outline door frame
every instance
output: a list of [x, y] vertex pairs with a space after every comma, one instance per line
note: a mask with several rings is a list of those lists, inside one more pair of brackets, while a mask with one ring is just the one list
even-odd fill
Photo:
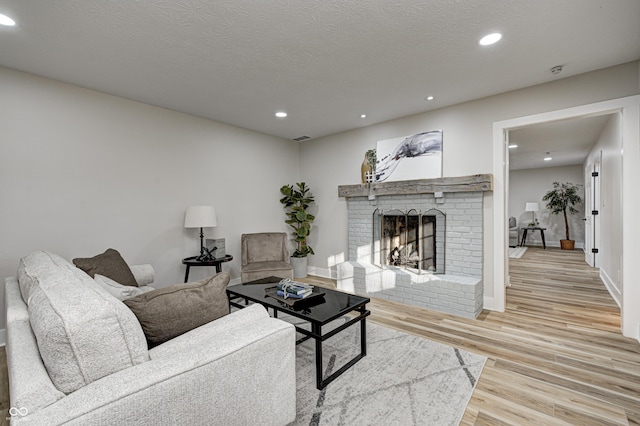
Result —
[[[584, 169], [585, 207], [585, 243], [584, 248], [585, 256], [585, 260], [592, 268], [599, 268], [599, 258], [596, 253], [591, 252], [593, 248], [598, 248], [600, 237], [600, 214], [591, 214], [594, 210], [601, 213], [601, 195], [600, 191], [602, 174], [600, 173], [602, 160], [602, 150], [595, 156], [593, 161], [588, 162]], [[597, 173], [597, 177], [593, 177], [593, 173]]]
[[624, 231], [623, 242], [623, 264], [622, 279], [623, 299], [621, 309], [622, 334], [626, 336], [635, 338], [640, 341], [640, 310], [631, 303], [640, 299], [640, 283], [634, 284], [633, 275], [640, 273], [640, 268], [633, 264], [640, 256], [640, 222], [635, 217], [640, 209], [640, 198], [635, 195], [640, 183], [640, 94], [622, 98], [505, 120], [493, 122], [493, 164], [494, 186], [492, 201], [493, 223], [493, 266], [493, 289], [491, 297], [485, 297], [485, 308], [503, 312], [506, 304], [506, 289], [509, 274], [507, 245], [508, 241], [507, 221], [508, 179], [506, 144], [506, 135], [508, 131], [527, 126], [572, 118], [586, 117], [621, 112], [622, 118], [622, 149], [624, 154], [622, 158], [622, 223]]

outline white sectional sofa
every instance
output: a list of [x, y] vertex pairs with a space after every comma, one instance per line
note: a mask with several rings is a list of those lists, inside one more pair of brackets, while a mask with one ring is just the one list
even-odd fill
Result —
[[[254, 305], [205, 324], [150, 349], [136, 317], [123, 303], [97, 284], [90, 276], [59, 256], [41, 250], [21, 259], [17, 277], [5, 279], [5, 298], [7, 322], [7, 359], [10, 387], [11, 425], [125, 425], [269, 425], [286, 424], [294, 420], [296, 404], [295, 361], [295, 328], [282, 320], [270, 318], [262, 306]], [[130, 268], [138, 280], [148, 284], [154, 275], [150, 266]]]

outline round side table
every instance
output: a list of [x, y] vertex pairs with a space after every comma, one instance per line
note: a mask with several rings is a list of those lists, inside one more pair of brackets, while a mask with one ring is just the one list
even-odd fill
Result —
[[182, 264], [186, 265], [186, 270], [184, 282], [188, 282], [190, 267], [195, 266], [215, 266], [216, 270], [216, 273], [220, 273], [222, 271], [221, 264], [233, 260], [233, 256], [229, 255], [226, 255], [223, 257], [216, 258], [212, 260], [199, 261], [196, 256], [189, 257], [182, 260]]

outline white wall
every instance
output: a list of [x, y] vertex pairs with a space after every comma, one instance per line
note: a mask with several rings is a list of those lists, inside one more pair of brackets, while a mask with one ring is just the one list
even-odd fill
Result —
[[622, 299], [622, 248], [623, 240], [622, 217], [622, 149], [621, 118], [620, 114], [613, 114], [607, 123], [604, 129], [585, 162], [585, 166], [596, 162], [596, 158], [601, 156], [600, 179], [600, 200], [599, 223], [600, 228], [599, 237], [596, 246], [599, 250], [598, 257], [601, 277], [620, 306]]
[[[222, 267], [234, 277], [240, 277], [240, 233], [274, 230], [287, 231], [283, 209], [279, 202], [281, 185], [298, 181], [298, 143], [264, 135], [223, 124], [134, 102], [0, 67], [0, 139], [0, 237], [0, 277], [15, 276], [19, 258], [37, 249], [48, 249], [69, 259], [95, 255], [110, 247], [118, 249], [129, 263], [152, 263], [157, 273], [156, 283], [161, 286], [183, 281], [185, 268], [181, 263], [182, 258], [197, 254], [199, 247], [198, 229], [183, 229], [184, 211], [189, 204], [208, 204], [216, 207], [219, 227], [204, 230], [207, 237], [226, 238], [227, 250], [235, 259]], [[198, 279], [213, 274], [212, 268], [192, 268], [190, 279]], [[2, 312], [0, 329], [4, 329], [5, 316]]]
[[[208, 236], [227, 239], [227, 249], [236, 259], [223, 267], [235, 277], [239, 276], [239, 234], [270, 229], [286, 231], [278, 190], [282, 184], [305, 179], [316, 196], [316, 221], [309, 241], [317, 253], [310, 258], [311, 269], [326, 276], [331, 266], [347, 258], [347, 202], [337, 196], [337, 185], [358, 183], [363, 152], [376, 146], [376, 141], [434, 129], [444, 129], [444, 176], [452, 176], [492, 172], [492, 122], [639, 93], [637, 61], [422, 114], [406, 117], [316, 140], [297, 143], [75, 87], [0, 67], [0, 130], [0, 238], [0, 271], [3, 277], [15, 275], [18, 258], [36, 249], [49, 249], [69, 258], [94, 255], [109, 247], [117, 248], [130, 263], [152, 262], [157, 272], [157, 282], [164, 285], [182, 281], [184, 269], [179, 260], [198, 251], [197, 230], [181, 227], [186, 206], [203, 202], [217, 207], [219, 227], [205, 231]], [[485, 296], [492, 296], [493, 241], [488, 236], [484, 244]], [[485, 196], [485, 235], [493, 235], [492, 195]], [[194, 267], [191, 278], [201, 278], [211, 271]], [[5, 328], [3, 313], [0, 328]]]
[[[327, 275], [335, 263], [346, 260], [347, 246], [347, 215], [346, 200], [338, 197], [337, 190], [338, 185], [360, 183], [359, 173], [364, 151], [375, 147], [378, 140], [408, 135], [427, 130], [444, 129], [443, 160], [443, 176], [456, 176], [480, 173], [492, 173], [493, 122], [605, 100], [638, 94], [638, 61], [564, 79], [471, 102], [399, 119], [303, 143], [300, 152], [301, 178], [312, 186], [318, 205], [318, 214], [310, 241], [317, 253], [309, 260], [316, 273]], [[493, 297], [493, 265], [494, 241], [489, 236], [484, 243], [484, 269], [485, 297]], [[485, 195], [484, 211], [485, 235], [493, 236], [492, 194]]]
[[[553, 188], [553, 181], [563, 183], [570, 182], [574, 184], [584, 185], [584, 170], [582, 165], [541, 168], [510, 171], [509, 182], [509, 201], [508, 216], [516, 217], [519, 227], [527, 226], [531, 219], [531, 212], [525, 212], [525, 202], [538, 202], [541, 210], [534, 215], [539, 221], [541, 227], [545, 228], [545, 239], [548, 246], [560, 247], [559, 239], [565, 239], [565, 228], [563, 214], [553, 215], [546, 207], [546, 202], [542, 201], [544, 194]], [[568, 214], [568, 220], [571, 239], [575, 240], [576, 248], [582, 248], [584, 244], [584, 202], [575, 207], [580, 211], [575, 215]], [[539, 231], [528, 232], [527, 245], [543, 245]], [[579, 195], [584, 201], [584, 186]]]

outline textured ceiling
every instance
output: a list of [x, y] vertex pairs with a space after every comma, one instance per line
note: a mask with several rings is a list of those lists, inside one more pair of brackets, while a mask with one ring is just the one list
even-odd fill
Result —
[[[0, 10], [19, 22], [16, 28], [0, 28], [0, 65], [182, 112], [289, 139], [305, 135], [315, 138], [634, 60], [640, 59], [640, 0], [431, 0], [427, 1], [389, 0], [258, 1], [244, 0], [135, 1], [131, 0], [2, 0]], [[503, 41], [493, 46], [479, 47], [478, 38], [494, 30], [504, 33]], [[548, 69], [563, 63], [564, 73], [553, 76]], [[282, 109], [290, 113], [287, 119], [275, 119], [274, 112]], [[428, 95], [437, 97], [433, 102], [423, 100]]]

